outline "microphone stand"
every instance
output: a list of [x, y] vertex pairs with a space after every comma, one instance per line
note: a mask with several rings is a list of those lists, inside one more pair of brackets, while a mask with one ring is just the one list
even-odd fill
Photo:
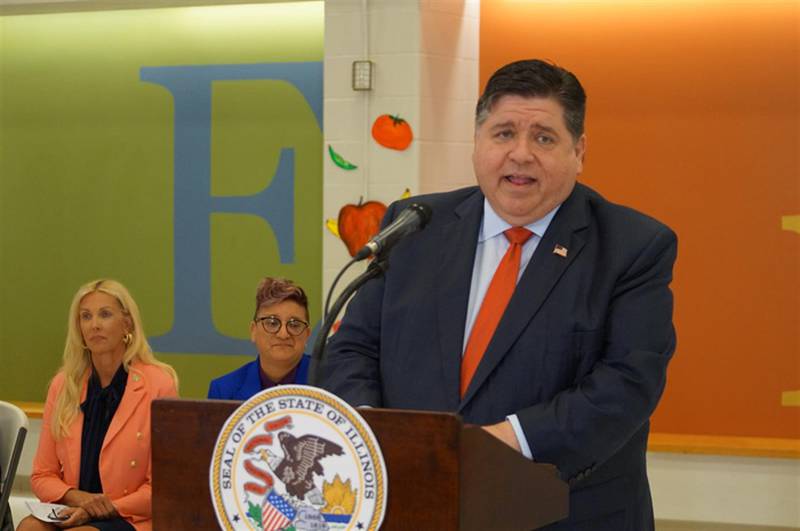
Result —
[[339, 313], [346, 303], [355, 293], [358, 289], [371, 279], [381, 276], [388, 268], [388, 258], [378, 255], [372, 262], [365, 271], [346, 286], [324, 318], [323, 324], [316, 337], [312, 352], [312, 357], [309, 369], [309, 385], [320, 386], [320, 372], [325, 360], [325, 353], [328, 335]]

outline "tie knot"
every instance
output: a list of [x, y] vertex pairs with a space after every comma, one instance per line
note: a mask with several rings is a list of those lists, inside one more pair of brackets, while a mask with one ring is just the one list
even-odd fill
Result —
[[534, 233], [524, 227], [513, 227], [504, 231], [504, 235], [511, 244], [524, 244]]

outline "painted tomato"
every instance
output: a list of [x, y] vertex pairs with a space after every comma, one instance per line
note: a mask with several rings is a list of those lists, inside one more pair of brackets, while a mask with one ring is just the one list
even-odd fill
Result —
[[387, 148], [398, 150], [403, 150], [407, 149], [413, 139], [413, 134], [410, 126], [407, 121], [398, 116], [385, 114], [378, 117], [375, 121], [372, 127], [372, 135], [377, 143]]
[[338, 217], [338, 226], [339, 236], [345, 244], [351, 256], [355, 255], [369, 240], [379, 232], [381, 220], [387, 209], [386, 205], [377, 201], [369, 201], [362, 204], [361, 199], [358, 205], [352, 204], [347, 204], [340, 209]]

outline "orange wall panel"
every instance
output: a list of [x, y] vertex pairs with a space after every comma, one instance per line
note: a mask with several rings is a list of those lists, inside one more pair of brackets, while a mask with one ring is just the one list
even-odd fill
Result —
[[800, 216], [800, 2], [543, 1], [539, 2], [484, 0], [481, 5], [480, 61], [481, 87], [496, 68], [513, 60], [533, 57], [550, 59], [577, 73], [588, 93], [587, 164], [581, 179], [614, 201], [633, 206], [666, 222], [679, 234], [679, 254], [674, 283], [678, 348], [670, 369], [666, 393], [652, 421], [655, 432], [761, 437], [800, 438], [800, 408], [788, 392], [800, 390], [800, 233], [789, 216]]

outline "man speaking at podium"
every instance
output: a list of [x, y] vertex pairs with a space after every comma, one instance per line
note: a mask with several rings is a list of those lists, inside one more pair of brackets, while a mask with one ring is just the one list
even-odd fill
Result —
[[[575, 180], [582, 170], [586, 144], [584, 130], [585, 94], [576, 76], [560, 67], [537, 59], [507, 64], [492, 75], [476, 107], [473, 164], [479, 186], [412, 199], [432, 207], [429, 226], [399, 242], [392, 250], [384, 277], [368, 282], [354, 298], [328, 348], [324, 386], [354, 405], [458, 412], [466, 422], [477, 424], [535, 461], [555, 464], [570, 487], [570, 517], [546, 529], [609, 531], [645, 531], [655, 529], [645, 459], [650, 417], [664, 389], [667, 366], [677, 341], [672, 323], [673, 298], [669, 286], [677, 250], [676, 235], [663, 224], [636, 211], [610, 202]], [[390, 222], [408, 201], [392, 204], [384, 222]]]

